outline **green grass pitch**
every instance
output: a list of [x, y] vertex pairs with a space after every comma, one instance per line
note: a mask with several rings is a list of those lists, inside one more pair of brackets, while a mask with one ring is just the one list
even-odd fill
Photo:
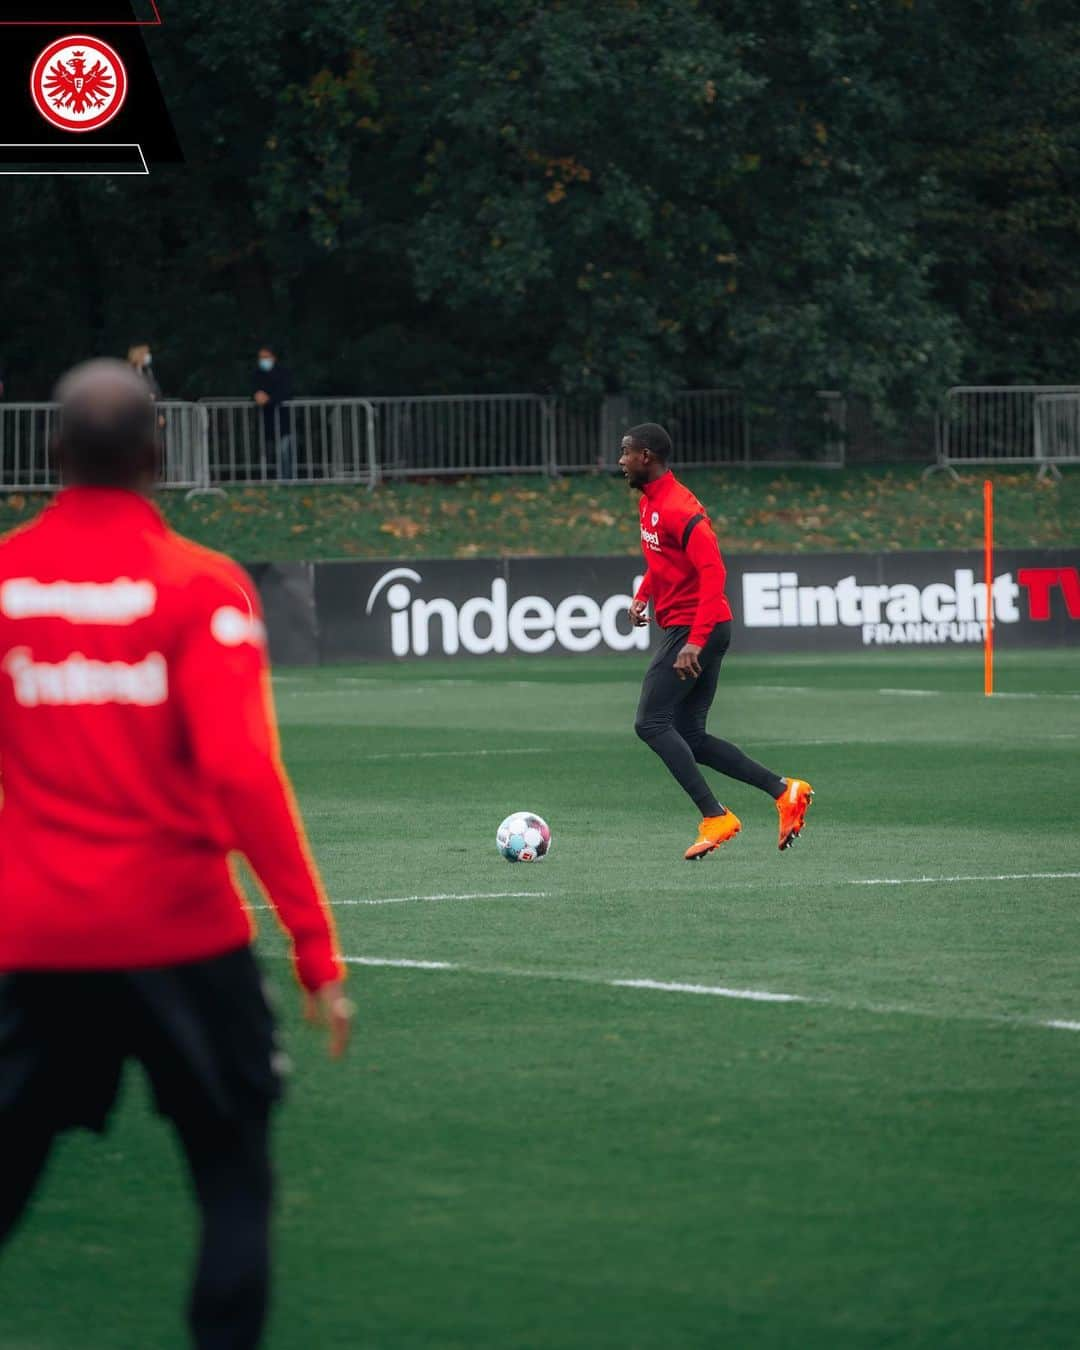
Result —
[[[333, 1066], [299, 1018], [278, 932], [263, 912], [260, 951], [278, 989], [295, 1074], [278, 1129], [277, 1283], [269, 1350], [635, 1350], [1063, 1347], [1080, 1345], [1080, 845], [1076, 766], [1080, 740], [1080, 652], [1006, 654], [999, 658], [1000, 699], [984, 700], [976, 652], [754, 659], [734, 649], [710, 724], [783, 773], [809, 777], [818, 791], [803, 841], [779, 855], [772, 803], [749, 787], [725, 783], [720, 796], [743, 817], [742, 836], [701, 865], [680, 861], [696, 823], [692, 809], [631, 730], [642, 657], [282, 671], [275, 683], [286, 754], [351, 957], [446, 963], [446, 968], [354, 965], [351, 986], [361, 1009], [349, 1061]], [[150, 1115], [145, 1088], [132, 1070], [110, 1135], [63, 1141], [33, 1213], [0, 1266], [0, 1348], [7, 1350], [169, 1350], [184, 1345], [179, 1322], [195, 1221], [171, 1137]], [[493, 849], [497, 822], [518, 807], [540, 812], [554, 827], [554, 852], [541, 865], [506, 865]], [[618, 979], [799, 996], [783, 1002], [614, 984]]]

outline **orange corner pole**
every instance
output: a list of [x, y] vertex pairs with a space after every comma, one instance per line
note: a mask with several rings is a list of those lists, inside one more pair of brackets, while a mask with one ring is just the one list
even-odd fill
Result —
[[994, 620], [993, 587], [994, 576], [993, 567], [993, 484], [991, 480], [985, 480], [983, 486], [984, 522], [984, 573], [986, 596], [986, 613], [984, 651], [984, 696], [993, 695], [993, 642]]

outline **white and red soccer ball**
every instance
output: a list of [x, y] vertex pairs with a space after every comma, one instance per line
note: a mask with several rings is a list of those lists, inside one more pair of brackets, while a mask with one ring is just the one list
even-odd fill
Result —
[[542, 860], [551, 848], [551, 830], [547, 823], [538, 815], [528, 812], [515, 812], [506, 818], [497, 829], [496, 843], [499, 852], [508, 862], [534, 862]]

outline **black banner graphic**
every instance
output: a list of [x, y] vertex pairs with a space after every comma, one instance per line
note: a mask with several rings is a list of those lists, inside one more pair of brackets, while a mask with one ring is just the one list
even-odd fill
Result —
[[[287, 663], [383, 660], [648, 650], [656, 629], [631, 629], [625, 613], [641, 573], [641, 561], [627, 557], [321, 563], [254, 567], [267, 611], [273, 656]], [[814, 652], [979, 647], [985, 638], [986, 604], [981, 552], [908, 552], [883, 554], [759, 555], [729, 557], [727, 591], [735, 617], [735, 647], [748, 652]], [[996, 641], [999, 647], [1080, 646], [1080, 553], [1076, 550], [1002, 550], [997, 556], [992, 593]]]
[[35, 0], [0, 3], [0, 127], [0, 175], [146, 175], [155, 163], [182, 161], [183, 157], [154, 72], [145, 34], [152, 40], [163, 19], [152, 0]]

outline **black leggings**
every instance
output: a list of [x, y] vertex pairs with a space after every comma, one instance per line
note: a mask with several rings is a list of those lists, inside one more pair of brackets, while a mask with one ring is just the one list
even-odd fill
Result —
[[[265, 1319], [269, 1282], [269, 1223], [272, 1193], [267, 1116], [252, 1120], [191, 1123], [175, 1121], [202, 1216], [201, 1246], [187, 1313], [196, 1350], [253, 1350], [258, 1345]], [[55, 1135], [38, 1120], [12, 1112], [0, 1118], [0, 1248], [17, 1224], [46, 1164]]]
[[676, 781], [687, 793], [704, 816], [718, 815], [723, 809], [697, 766], [701, 764], [756, 787], [777, 799], [784, 790], [784, 779], [745, 755], [735, 744], [708, 734], [705, 726], [715, 694], [721, 666], [730, 642], [730, 621], [716, 625], [698, 657], [703, 671], [699, 677], [680, 680], [673, 667], [677, 654], [689, 638], [689, 626], [666, 629], [664, 640], [646, 671], [634, 731], [661, 758]]

